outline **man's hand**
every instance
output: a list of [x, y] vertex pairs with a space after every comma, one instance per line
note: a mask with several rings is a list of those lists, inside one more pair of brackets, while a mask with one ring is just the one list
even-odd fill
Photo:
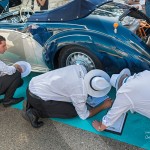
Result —
[[102, 105], [103, 109], [105, 109], [111, 107], [113, 102], [110, 98], [109, 98], [105, 100]]
[[21, 73], [23, 72], [22, 68], [19, 66], [21, 65], [15, 64], [13, 65], [16, 69], [17, 70]]
[[106, 126], [102, 124], [103, 123], [96, 120], [95, 119], [92, 123], [92, 126], [98, 131], [102, 131], [106, 129], [107, 127]]

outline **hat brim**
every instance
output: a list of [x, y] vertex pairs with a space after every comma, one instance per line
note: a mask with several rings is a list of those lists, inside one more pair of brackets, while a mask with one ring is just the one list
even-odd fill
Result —
[[31, 71], [31, 66], [28, 62], [24, 61], [19, 61], [14, 64], [18, 64], [22, 69], [23, 71], [21, 74], [22, 79], [23, 78], [29, 75]]
[[103, 77], [106, 81], [110, 82], [110, 78], [108, 74], [107, 73], [103, 71], [98, 69], [93, 69], [95, 70], [92, 70], [87, 73], [84, 78], [84, 82], [87, 90], [87, 92], [90, 96], [97, 97], [101, 97], [107, 95], [111, 88], [111, 86], [110, 84], [110, 88], [109, 86], [106, 90], [99, 91], [96, 91], [92, 89], [90, 83], [92, 78], [98, 76]]
[[119, 88], [118, 86], [120, 85], [118, 84], [120, 79], [122, 76], [122, 75], [127, 74], [125, 75], [131, 76], [131, 73], [129, 69], [127, 68], [126, 68], [122, 70], [119, 75], [116, 82], [116, 90], [120, 89]]

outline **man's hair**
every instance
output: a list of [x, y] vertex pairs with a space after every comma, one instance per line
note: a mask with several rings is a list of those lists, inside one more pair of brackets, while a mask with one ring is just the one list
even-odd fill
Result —
[[6, 41], [5, 37], [4, 37], [0, 35], [0, 44], [2, 41]]

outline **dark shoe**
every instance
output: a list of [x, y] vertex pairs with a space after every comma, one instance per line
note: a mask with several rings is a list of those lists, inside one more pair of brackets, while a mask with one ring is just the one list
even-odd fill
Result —
[[39, 118], [32, 113], [32, 109], [28, 109], [25, 114], [24, 116], [23, 114], [24, 119], [28, 120], [29, 122], [30, 120], [31, 125], [35, 128], [39, 128], [45, 124], [41, 121], [38, 121]]
[[21, 114], [22, 116], [26, 121], [30, 121], [27, 115], [25, 110], [23, 110]]
[[13, 104], [16, 104], [22, 101], [23, 99], [24, 101], [24, 97], [19, 97], [21, 98], [14, 98], [5, 100], [2, 102], [5, 108], [6, 107], [7, 107]]

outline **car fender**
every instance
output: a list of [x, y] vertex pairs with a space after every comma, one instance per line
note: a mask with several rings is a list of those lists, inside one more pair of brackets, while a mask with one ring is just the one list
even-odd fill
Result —
[[62, 48], [67, 46], [76, 45], [81, 46], [93, 52], [96, 51], [96, 48], [92, 39], [91, 36], [87, 35], [75, 34], [73, 35], [62, 36], [60, 37], [52, 40], [48, 40], [44, 46], [45, 51], [43, 52], [44, 58], [44, 59], [49, 66], [50, 64], [50, 68], [55, 68], [53, 67], [54, 65], [54, 61], [52, 60], [55, 60], [58, 54], [61, 50]]
[[45, 44], [45, 46], [44, 46], [48, 55], [51, 56], [56, 54], [62, 47], [70, 45], [79, 45], [84, 47], [90, 50], [94, 53], [98, 53], [98, 49], [96, 45], [102, 46], [103, 49], [105, 46], [106, 45], [110, 45], [110, 42], [113, 47], [114, 45], [114, 44], [113, 40], [107, 40], [109, 39], [113, 39], [113, 37], [107, 35], [100, 32], [96, 32], [92, 30], [75, 30], [73, 31], [64, 31], [54, 35], [49, 38]]
[[[104, 64], [107, 71], [108, 65], [109, 67], [112, 63], [114, 64], [118, 64], [119, 65], [114, 68], [119, 68], [117, 69], [119, 70], [123, 69], [121, 68], [129, 67], [129, 69], [132, 64], [129, 63], [134, 59], [129, 58], [131, 57], [128, 53], [128, 51], [123, 51], [126, 50], [131, 50], [132, 52], [132, 48], [122, 40], [116, 37], [99, 32], [97, 32], [90, 30], [84, 30], [80, 31], [76, 30], [77, 31], [67, 31], [61, 32], [53, 36], [47, 41], [45, 45], [44, 57], [45, 62], [51, 67], [54, 68], [54, 64], [61, 49], [66, 46], [76, 45], [81, 46], [94, 53]], [[112, 68], [113, 71], [115, 69], [113, 68]], [[105, 57], [108, 56], [110, 57]], [[106, 62], [107, 59], [107, 64]]]

